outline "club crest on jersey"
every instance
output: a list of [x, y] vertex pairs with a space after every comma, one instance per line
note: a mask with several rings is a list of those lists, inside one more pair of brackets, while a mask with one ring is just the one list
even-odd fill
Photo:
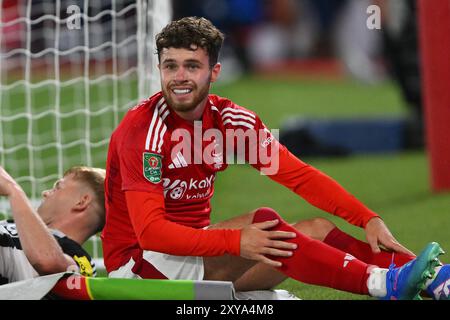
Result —
[[145, 178], [152, 183], [156, 184], [160, 182], [161, 181], [162, 173], [162, 159], [161, 155], [145, 152], [143, 154], [143, 173]]

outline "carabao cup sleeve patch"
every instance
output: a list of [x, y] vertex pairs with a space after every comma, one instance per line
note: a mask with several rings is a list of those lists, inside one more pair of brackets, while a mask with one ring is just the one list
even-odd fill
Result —
[[157, 154], [147, 152], [143, 152], [143, 174], [146, 179], [152, 183], [156, 184], [160, 182], [161, 181], [162, 173], [162, 156]]

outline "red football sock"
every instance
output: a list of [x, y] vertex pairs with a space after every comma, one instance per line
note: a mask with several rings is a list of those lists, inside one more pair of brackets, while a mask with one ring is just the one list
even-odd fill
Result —
[[379, 253], [373, 253], [373, 252], [369, 244], [359, 240], [345, 233], [336, 227], [327, 235], [323, 242], [333, 247], [346, 252], [352, 255], [368, 264], [376, 265], [381, 268], [388, 268], [392, 261], [397, 266], [401, 266], [414, 259], [416, 257], [405, 254], [383, 251]]
[[277, 219], [281, 222], [271, 230], [294, 232], [297, 234], [296, 238], [290, 239], [285, 241], [297, 244], [297, 249], [293, 251], [293, 256], [286, 258], [270, 256], [271, 259], [282, 262], [283, 265], [276, 269], [292, 278], [305, 283], [322, 286], [359, 294], [368, 294], [367, 281], [369, 274], [367, 270], [369, 266], [365, 263], [347, 254], [320, 241], [315, 240], [300, 233], [294, 228], [288, 224], [273, 210], [269, 208], [260, 208], [255, 212], [253, 221], [254, 223]]

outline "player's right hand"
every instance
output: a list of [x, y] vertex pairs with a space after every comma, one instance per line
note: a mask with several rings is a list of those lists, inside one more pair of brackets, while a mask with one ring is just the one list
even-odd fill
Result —
[[241, 232], [241, 240], [240, 247], [241, 257], [262, 262], [273, 267], [281, 267], [282, 263], [278, 261], [268, 258], [267, 255], [278, 257], [290, 257], [294, 253], [291, 251], [297, 248], [296, 244], [283, 241], [286, 239], [291, 239], [296, 237], [295, 232], [275, 231], [267, 231], [267, 229], [271, 229], [279, 223], [279, 219], [252, 224], [243, 228]]

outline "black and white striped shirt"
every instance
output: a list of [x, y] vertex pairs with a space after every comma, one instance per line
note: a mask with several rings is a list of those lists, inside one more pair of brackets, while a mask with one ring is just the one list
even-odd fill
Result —
[[[0, 220], [0, 284], [4, 284], [23, 280], [39, 276], [32, 266], [23, 252], [16, 226], [13, 220]], [[79, 272], [86, 276], [96, 276], [96, 271], [95, 265], [89, 254], [76, 242], [69, 238], [61, 232], [56, 230], [50, 230], [53, 235], [61, 247], [64, 253], [72, 257], [79, 267]]]

